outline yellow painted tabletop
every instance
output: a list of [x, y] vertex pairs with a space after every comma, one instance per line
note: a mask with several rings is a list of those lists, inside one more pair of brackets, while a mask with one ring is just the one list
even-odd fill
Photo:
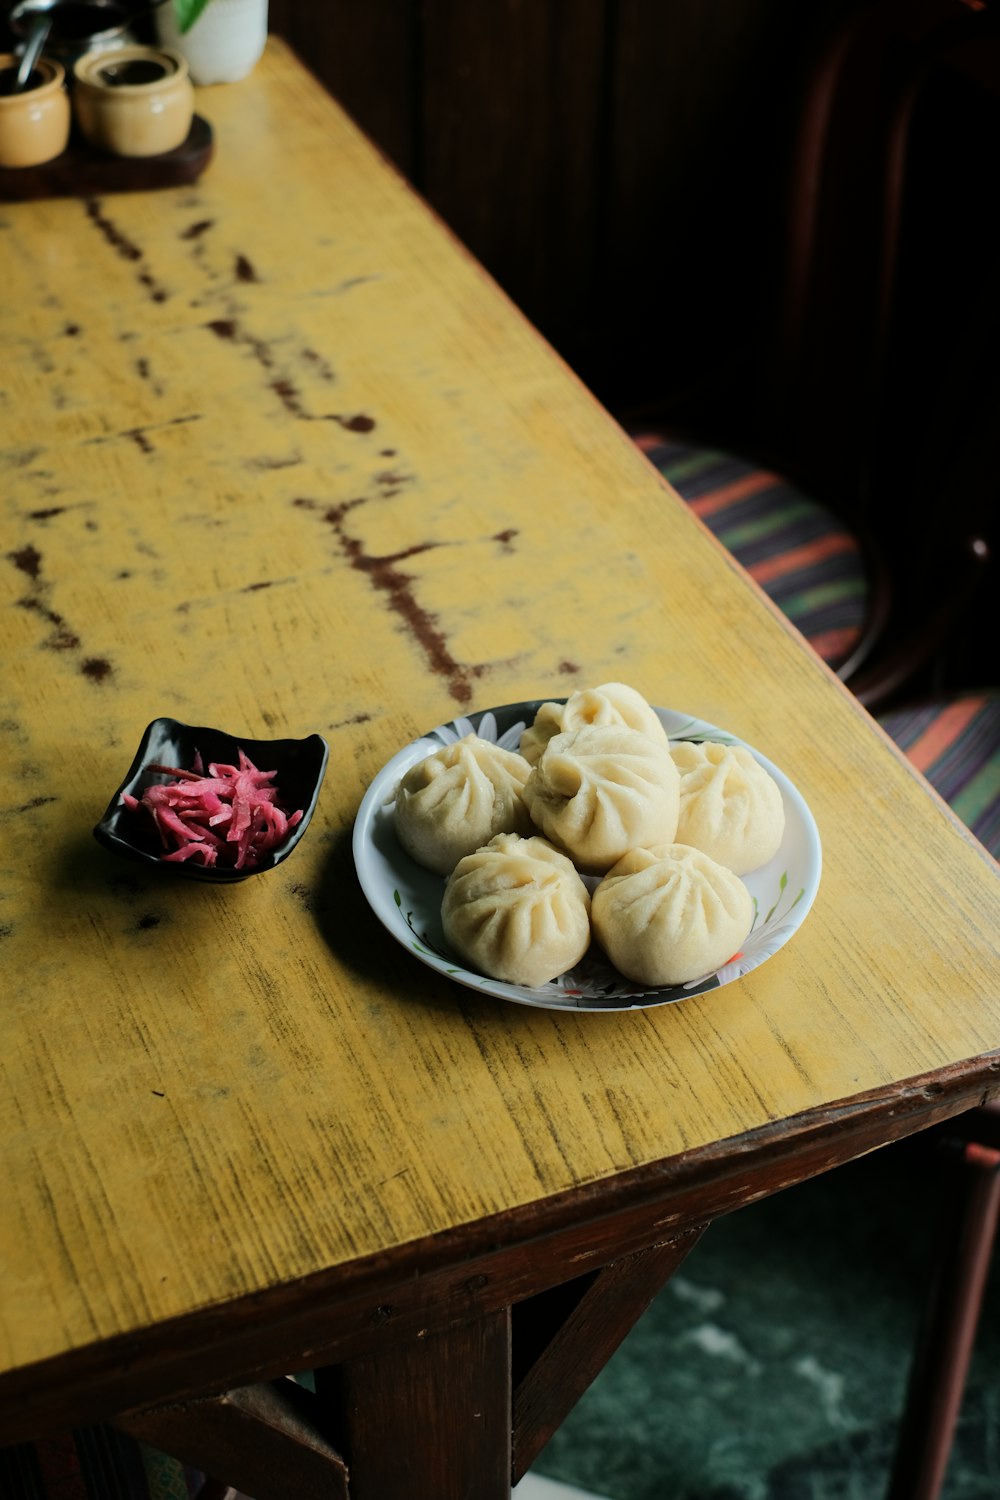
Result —
[[[247, 81], [199, 92], [198, 108], [215, 129], [215, 158], [196, 185], [166, 191], [0, 204], [3, 277], [0, 815], [0, 1135], [0, 1373], [464, 1225], [868, 1090], [880, 1090], [1000, 1048], [999, 890], [995, 868], [496, 288], [277, 40]], [[399, 746], [463, 711], [614, 680], [741, 735], [791, 775], [817, 816], [825, 854], [815, 908], [790, 944], [746, 979], [673, 1007], [600, 1015], [539, 1011], [478, 996], [433, 974], [387, 937], [358, 893], [350, 850], [351, 826], [367, 784]], [[323, 733], [331, 758], [316, 818], [297, 852], [274, 872], [229, 888], [152, 877], [101, 849], [90, 834], [149, 720], [163, 713], [254, 737]]]

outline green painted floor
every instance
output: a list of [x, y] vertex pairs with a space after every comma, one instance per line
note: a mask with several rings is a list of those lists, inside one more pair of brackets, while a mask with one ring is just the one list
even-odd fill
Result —
[[[927, 1138], [894, 1146], [715, 1222], [536, 1461], [534, 1472], [616, 1500], [879, 1500], [886, 1486], [916, 1326], [938, 1227], [948, 1208], [949, 1159]], [[966, 1398], [942, 1500], [996, 1500], [1000, 1493], [1000, 1274], [988, 1287]]]

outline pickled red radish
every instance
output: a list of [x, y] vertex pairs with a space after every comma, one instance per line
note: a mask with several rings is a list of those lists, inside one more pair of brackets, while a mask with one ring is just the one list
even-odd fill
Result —
[[206, 776], [198, 756], [195, 771], [151, 764], [145, 770], [174, 778], [172, 782], [148, 786], [140, 798], [123, 793], [122, 802], [132, 811], [151, 815], [164, 847], [163, 859], [168, 862], [192, 860], [205, 866], [237, 869], [254, 869], [263, 855], [279, 846], [304, 815], [300, 809], [287, 816], [278, 801], [278, 789], [272, 784], [277, 771], [259, 771], [242, 750], [238, 750], [238, 766], [210, 762]]

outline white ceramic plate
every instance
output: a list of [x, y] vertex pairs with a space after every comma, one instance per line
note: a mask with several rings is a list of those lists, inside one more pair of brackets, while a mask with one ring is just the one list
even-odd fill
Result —
[[[782, 845], [773, 860], [743, 878], [754, 901], [755, 921], [742, 949], [718, 971], [685, 985], [643, 990], [623, 977], [593, 945], [576, 970], [537, 988], [518, 986], [473, 973], [448, 952], [439, 915], [445, 881], [412, 860], [397, 842], [393, 828], [394, 792], [402, 776], [417, 761], [472, 731], [513, 751], [544, 700], [539, 699], [490, 709], [438, 727], [401, 749], [378, 773], [361, 802], [354, 829], [353, 850], [360, 883], [372, 909], [393, 937], [425, 964], [450, 979], [469, 988], [526, 1005], [554, 1009], [611, 1011], [660, 1005], [717, 988], [751, 972], [785, 945], [801, 925], [815, 898], [821, 871], [821, 845], [815, 821], [804, 799], [788, 778], [752, 747], [746, 746], [776, 782], [782, 792], [786, 821]], [[742, 740], [706, 722], [678, 712], [655, 709], [671, 741], [688, 740], [744, 745]]]

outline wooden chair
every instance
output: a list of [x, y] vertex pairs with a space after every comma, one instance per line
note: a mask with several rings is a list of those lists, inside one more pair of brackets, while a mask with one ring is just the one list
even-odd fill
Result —
[[794, 624], [820, 657], [848, 683], [869, 657], [884, 628], [889, 605], [883, 571], [872, 542], [841, 519], [831, 507], [782, 474], [752, 460], [653, 430], [632, 432], [633, 439], [656, 468]]
[[[952, 487], [942, 508], [939, 490], [955, 467], [951, 418], [957, 390], [969, 396], [966, 339], [975, 339], [981, 316], [959, 266], [935, 263], [944, 236], [926, 237], [928, 184], [938, 181], [935, 132], [945, 109], [951, 132], [953, 110], [938, 98], [942, 87], [967, 84], [969, 96], [985, 95], [990, 131], [959, 155], [976, 157], [986, 185], [1000, 128], [993, 97], [998, 20], [979, 0], [877, 0], [850, 9], [803, 60], [791, 147], [774, 335], [746, 379], [750, 431], [734, 449], [707, 410], [678, 424], [624, 421], [635, 440], [863, 702], [874, 709], [892, 701], [934, 658], [966, 613], [991, 554], [985, 531], [994, 496], [977, 511], [970, 489]], [[973, 236], [976, 224], [956, 220], [951, 232]], [[930, 362], [918, 357], [922, 336], [929, 342]], [[967, 410], [961, 425], [975, 430]]]
[[879, 722], [993, 857], [1000, 861], [1000, 688], [981, 690], [965, 690], [893, 707], [879, 715]]

